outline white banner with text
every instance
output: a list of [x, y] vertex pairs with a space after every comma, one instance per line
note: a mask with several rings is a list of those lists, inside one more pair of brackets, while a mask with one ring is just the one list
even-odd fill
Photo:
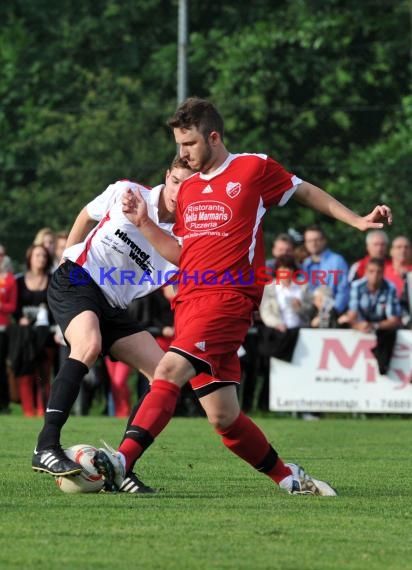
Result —
[[291, 364], [271, 357], [270, 374], [270, 410], [275, 411], [357, 412], [384, 413], [412, 413], [412, 330], [399, 330], [387, 375], [380, 375], [376, 360], [370, 349], [376, 345], [376, 337], [372, 334], [367, 334], [345, 329], [301, 329]]

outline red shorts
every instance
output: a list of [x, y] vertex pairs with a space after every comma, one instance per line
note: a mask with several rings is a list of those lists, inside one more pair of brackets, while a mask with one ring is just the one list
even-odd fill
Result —
[[198, 374], [190, 383], [200, 398], [204, 388], [212, 383], [221, 382], [240, 383], [240, 365], [237, 353], [250, 327], [253, 308], [253, 302], [248, 298], [236, 293], [216, 292], [175, 303], [175, 337], [170, 346], [169, 350], [180, 354], [190, 361]]

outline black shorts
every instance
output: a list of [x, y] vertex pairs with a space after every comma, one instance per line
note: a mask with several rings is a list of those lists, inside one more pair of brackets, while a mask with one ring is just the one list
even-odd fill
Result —
[[68, 326], [74, 317], [85, 311], [93, 311], [99, 319], [102, 339], [102, 354], [107, 354], [113, 343], [119, 339], [145, 330], [134, 321], [127, 309], [117, 308], [111, 306], [96, 283], [91, 279], [83, 284], [74, 284], [70, 278], [70, 272], [75, 268], [81, 267], [67, 259], [53, 274], [48, 287], [48, 304], [56, 321], [64, 334]]

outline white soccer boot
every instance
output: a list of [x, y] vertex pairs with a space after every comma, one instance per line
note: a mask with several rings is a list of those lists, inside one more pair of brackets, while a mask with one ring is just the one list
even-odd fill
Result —
[[102, 441], [104, 447], [97, 450], [93, 459], [94, 465], [97, 471], [104, 477], [106, 490], [113, 492], [119, 491], [125, 478], [125, 463], [124, 456], [119, 452], [117, 452], [110, 446], [106, 442]]
[[296, 464], [287, 464], [285, 465], [291, 469], [292, 474], [281, 481], [279, 485], [281, 488], [287, 491], [291, 494], [298, 494], [324, 496], [337, 496], [336, 490], [326, 482], [315, 479], [306, 473], [303, 468]]

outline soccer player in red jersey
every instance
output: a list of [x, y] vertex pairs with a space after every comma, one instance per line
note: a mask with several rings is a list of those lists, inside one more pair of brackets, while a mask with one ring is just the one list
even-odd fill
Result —
[[151, 389], [127, 429], [117, 453], [110, 454], [100, 450], [96, 458], [111, 483], [120, 476], [124, 467], [128, 471], [171, 419], [182, 385], [190, 381], [210, 422], [228, 449], [290, 493], [333, 496], [337, 493], [328, 483], [312, 478], [298, 465], [284, 463], [258, 426], [240, 410], [237, 393], [240, 376], [240, 367], [237, 352], [250, 326], [252, 311], [258, 309], [265, 281], [257, 278], [258, 268], [264, 266], [262, 219], [268, 207], [285, 205], [292, 196], [300, 202], [362, 231], [382, 227], [384, 222], [391, 223], [391, 210], [385, 205], [376, 206], [368, 216], [361, 217], [319, 188], [286, 171], [279, 163], [263, 154], [230, 154], [223, 141], [224, 122], [218, 111], [210, 102], [197, 98], [189, 98], [181, 104], [169, 122], [180, 150], [180, 156], [196, 172], [183, 183], [179, 191], [175, 225], [172, 231], [178, 240], [163, 233], [147, 215], [145, 204], [137, 192], [129, 191], [123, 196], [123, 212], [166, 259], [179, 266], [180, 274], [178, 293], [174, 300], [176, 337], [156, 368]]

